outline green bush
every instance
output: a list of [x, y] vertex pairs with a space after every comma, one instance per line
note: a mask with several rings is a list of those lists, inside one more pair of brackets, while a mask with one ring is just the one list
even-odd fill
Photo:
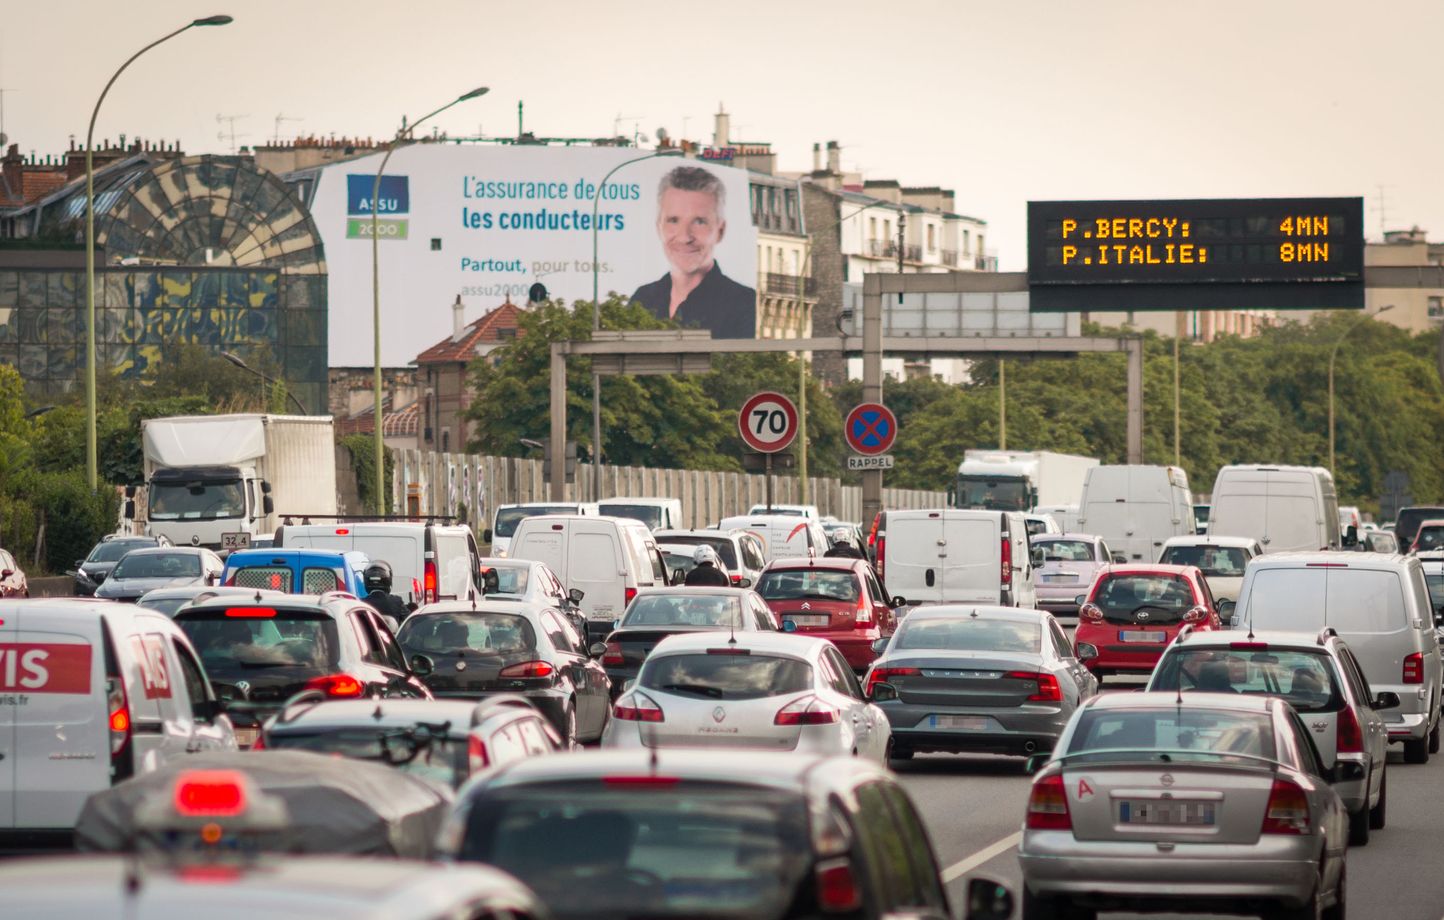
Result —
[[[374, 444], [374, 436], [370, 434], [353, 434], [338, 439], [340, 444], [350, 453], [352, 468], [357, 478], [358, 492], [365, 513], [371, 513], [375, 507], [374, 486], [375, 479]], [[394, 480], [394, 461], [389, 451], [383, 451], [385, 467], [384, 474], [384, 482], [389, 484]], [[393, 513], [392, 494], [388, 488], [386, 498], [385, 513]]]

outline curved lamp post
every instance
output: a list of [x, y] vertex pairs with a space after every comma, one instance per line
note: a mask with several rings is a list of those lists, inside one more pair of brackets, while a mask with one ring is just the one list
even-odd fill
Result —
[[95, 316], [95, 280], [93, 132], [101, 105], [116, 79], [138, 58], [146, 52], [194, 27], [203, 26], [223, 26], [234, 21], [230, 15], [216, 15], [197, 19], [143, 47], [126, 60], [107, 82], [95, 104], [87, 131], [85, 148], [86, 198], [86, 390], [87, 420], [86, 439], [87, 475], [89, 487], [95, 491], [98, 483]]
[[[250, 366], [238, 356], [228, 351], [222, 351], [219, 355], [232, 364], [260, 378], [265, 382], [273, 385], [277, 383], [276, 379]], [[297, 396], [287, 387], [285, 391], [286, 396], [297, 408], [301, 416], [310, 414]]]
[[384, 451], [382, 421], [381, 316], [379, 278], [379, 194], [383, 171], [395, 150], [424, 122], [457, 104], [485, 95], [490, 88], [482, 86], [462, 95], [400, 128], [388, 146], [375, 175], [371, 205], [371, 227], [373, 266], [373, 302], [374, 370], [373, 388], [374, 410], [375, 510], [376, 515], [385, 515], [385, 494], [383, 490], [384, 470]]
[[1336, 357], [1342, 344], [1362, 323], [1387, 311], [1393, 309], [1393, 305], [1386, 305], [1371, 313], [1365, 313], [1348, 326], [1332, 347], [1328, 365], [1328, 429], [1329, 451], [1329, 471], [1331, 476], [1335, 476], [1335, 396], [1334, 377]]

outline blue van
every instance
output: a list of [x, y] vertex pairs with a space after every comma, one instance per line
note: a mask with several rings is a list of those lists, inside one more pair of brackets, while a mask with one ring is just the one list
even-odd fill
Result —
[[222, 575], [223, 585], [274, 590], [290, 593], [317, 595], [333, 591], [343, 591], [360, 598], [366, 597], [362, 574], [371, 561], [365, 553], [353, 551], [345, 552], [280, 548], [237, 550], [228, 556]]

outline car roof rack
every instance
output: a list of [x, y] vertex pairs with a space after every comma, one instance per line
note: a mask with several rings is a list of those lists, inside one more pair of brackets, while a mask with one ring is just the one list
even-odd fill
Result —
[[1319, 646], [1324, 646], [1329, 638], [1338, 638], [1338, 632], [1334, 627], [1326, 626], [1319, 631], [1316, 641]]

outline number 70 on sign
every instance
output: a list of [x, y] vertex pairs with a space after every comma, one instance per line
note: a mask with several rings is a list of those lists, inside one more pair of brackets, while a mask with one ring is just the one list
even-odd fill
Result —
[[798, 410], [792, 401], [782, 394], [770, 391], [765, 391], [753, 395], [744, 402], [738, 417], [739, 434], [746, 445], [753, 450], [765, 453], [775, 453], [788, 447], [797, 435], [799, 424]]

